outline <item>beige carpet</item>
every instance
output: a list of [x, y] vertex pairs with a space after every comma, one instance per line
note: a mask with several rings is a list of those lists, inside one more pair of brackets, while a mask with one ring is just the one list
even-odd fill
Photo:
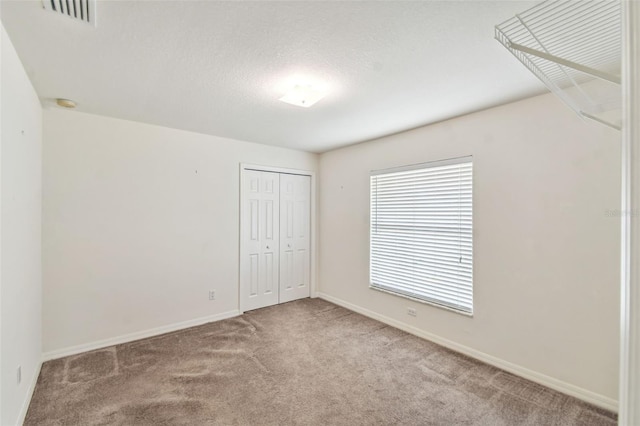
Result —
[[319, 299], [303, 300], [253, 311], [240, 317], [44, 363], [27, 416], [26, 425], [391, 425], [615, 425], [615, 415], [453, 352], [431, 343]]

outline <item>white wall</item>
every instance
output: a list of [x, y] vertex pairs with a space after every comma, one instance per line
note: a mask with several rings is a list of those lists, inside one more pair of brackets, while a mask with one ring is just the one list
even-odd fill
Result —
[[[44, 113], [43, 222], [43, 344], [46, 357], [96, 342], [205, 317], [230, 315], [238, 310], [239, 228], [239, 163], [244, 162], [316, 171], [317, 155], [87, 114], [46, 108]], [[216, 290], [216, 301], [208, 301], [209, 289]]]
[[[594, 123], [584, 123], [551, 95], [545, 95], [323, 154], [320, 159], [320, 291], [332, 298], [448, 341], [474, 355], [480, 354], [538, 378], [552, 377], [545, 382], [614, 409], [617, 396], [619, 299], [619, 217], [608, 217], [606, 211], [620, 208], [619, 132]], [[474, 155], [474, 318], [368, 289], [369, 175], [370, 170], [456, 157]], [[417, 318], [406, 316], [407, 307], [417, 308]]]
[[[1, 367], [1, 425], [12, 425], [20, 422], [26, 411], [39, 369], [41, 353], [41, 159], [42, 137], [42, 111], [39, 100], [3, 27], [1, 37], [1, 91], [0, 178], [1, 191], [0, 202], [0, 270], [1, 330], [0, 339], [2, 348]], [[17, 367], [22, 366], [22, 382], [17, 384]]]

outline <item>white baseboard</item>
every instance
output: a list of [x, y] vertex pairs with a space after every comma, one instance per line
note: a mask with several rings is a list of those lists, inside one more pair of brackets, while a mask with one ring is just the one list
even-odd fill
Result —
[[35, 371], [31, 379], [31, 382], [24, 401], [21, 407], [16, 425], [23, 425], [35, 389], [42, 365], [42, 362], [39, 362]]
[[60, 349], [43, 353], [42, 358], [43, 362], [68, 356], [129, 342], [159, 335], [188, 328], [191, 327], [235, 317], [241, 314], [238, 310], [234, 310], [186, 321], [128, 334], [75, 346]]
[[319, 292], [318, 297], [363, 315], [443, 346], [491, 365], [560, 392], [574, 397], [594, 405], [614, 412], [618, 412], [618, 402], [610, 398], [526, 368], [449, 340], [388, 317], [338, 298]]

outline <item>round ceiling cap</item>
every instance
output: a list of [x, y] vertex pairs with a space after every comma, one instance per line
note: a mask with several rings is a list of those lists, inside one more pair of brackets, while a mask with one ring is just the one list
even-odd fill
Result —
[[74, 108], [76, 107], [76, 103], [74, 101], [67, 99], [58, 98], [57, 100], [56, 98], [56, 102], [58, 106], [66, 108]]

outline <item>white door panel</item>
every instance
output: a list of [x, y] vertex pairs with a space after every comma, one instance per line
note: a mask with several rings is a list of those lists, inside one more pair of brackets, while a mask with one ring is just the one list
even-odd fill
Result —
[[241, 309], [245, 311], [267, 306], [278, 303], [279, 291], [279, 216], [279, 193], [280, 185], [279, 181], [280, 175], [276, 173], [244, 170], [244, 188], [242, 188], [243, 206], [241, 213], [241, 254], [240, 277], [240, 297]]
[[243, 174], [241, 221], [240, 301], [241, 310], [246, 311], [302, 298], [310, 297], [310, 212], [311, 178], [307, 176], [258, 171], [244, 169]]
[[310, 296], [310, 275], [309, 271], [310, 251], [310, 176], [282, 174], [280, 178], [280, 205], [281, 209], [280, 218], [280, 255], [281, 259], [280, 270], [280, 287], [279, 302], [282, 303]]

